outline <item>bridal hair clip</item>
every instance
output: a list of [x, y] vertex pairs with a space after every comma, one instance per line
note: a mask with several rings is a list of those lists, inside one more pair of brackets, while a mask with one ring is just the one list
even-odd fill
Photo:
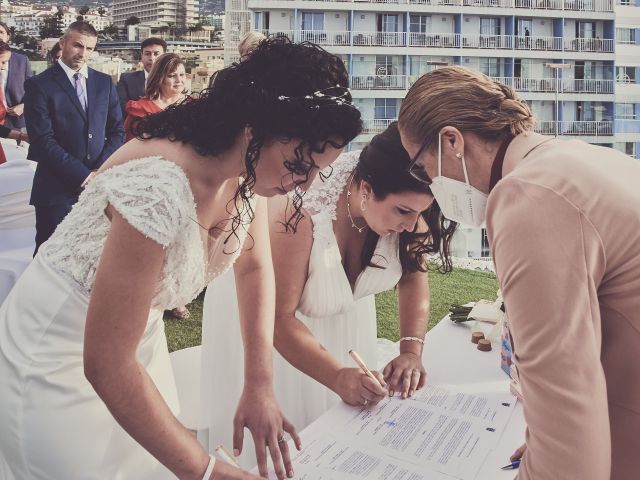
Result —
[[337, 86], [321, 90], [316, 91], [311, 94], [300, 97], [292, 97], [284, 95], [281, 95], [277, 97], [279, 101], [286, 101], [288, 102], [302, 100], [311, 100], [316, 101], [312, 108], [319, 109], [321, 105], [344, 105], [354, 107], [351, 101], [351, 92], [347, 87]]

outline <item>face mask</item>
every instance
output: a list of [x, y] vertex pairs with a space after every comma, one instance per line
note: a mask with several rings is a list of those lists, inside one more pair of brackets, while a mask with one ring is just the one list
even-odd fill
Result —
[[480, 191], [471, 185], [469, 181], [464, 157], [461, 158], [464, 172], [465, 182], [458, 181], [453, 179], [442, 176], [442, 162], [441, 137], [439, 134], [438, 141], [438, 176], [432, 179], [431, 190], [444, 216], [449, 219], [463, 225], [477, 227], [483, 227], [485, 223], [486, 208], [488, 195]]

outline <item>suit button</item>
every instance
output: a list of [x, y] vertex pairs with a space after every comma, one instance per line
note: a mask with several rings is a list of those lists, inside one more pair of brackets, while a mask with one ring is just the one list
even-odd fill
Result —
[[87, 156], [88, 161], [90, 158], [91, 160], [91, 157], [89, 153]]
[[91, 139], [93, 138], [92, 134], [88, 134], [88, 138]]

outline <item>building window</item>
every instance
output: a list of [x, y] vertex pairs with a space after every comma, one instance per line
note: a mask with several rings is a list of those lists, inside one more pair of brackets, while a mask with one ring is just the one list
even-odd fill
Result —
[[500, 35], [500, 18], [492, 17], [486, 18], [480, 18], [480, 35]]
[[636, 44], [636, 28], [616, 28], [616, 43], [621, 44]]
[[576, 22], [576, 37], [584, 39], [596, 39], [596, 22]]
[[636, 67], [630, 66], [616, 66], [616, 77], [617, 83], [636, 83]]
[[479, 59], [479, 68], [481, 72], [488, 76], [493, 77], [500, 77], [500, 71], [499, 58], [486, 57]]
[[429, 33], [431, 30], [431, 16], [427, 15], [415, 15], [411, 14], [410, 17], [410, 33]]
[[379, 98], [375, 100], [374, 119], [397, 119], [397, 103], [396, 99]]
[[397, 73], [394, 64], [393, 60], [393, 56], [381, 55], [376, 55], [376, 63], [375, 74], [384, 76], [385, 75], [394, 75]]
[[630, 156], [635, 157], [635, 143], [631, 142], [625, 142], [624, 145], [624, 150], [625, 154]]
[[258, 31], [265, 30], [269, 30], [269, 18], [270, 12], [268, 11], [262, 12], [258, 10], [255, 14], [254, 29]]
[[399, 30], [399, 20], [398, 15], [386, 14], [377, 14], [377, 24], [378, 32], [387, 33], [397, 33]]
[[302, 12], [302, 21], [301, 28], [302, 30], [323, 31], [324, 29], [324, 13], [320, 12]]
[[631, 103], [616, 103], [616, 119], [635, 119], [636, 117], [635, 108], [635, 104]]

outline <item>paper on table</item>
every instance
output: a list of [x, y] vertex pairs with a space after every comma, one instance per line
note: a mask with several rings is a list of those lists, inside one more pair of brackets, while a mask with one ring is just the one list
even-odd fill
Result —
[[430, 386], [420, 391], [412, 398], [403, 400], [398, 397], [384, 400], [372, 409], [360, 409], [340, 404], [323, 416], [321, 426], [318, 421], [308, 428], [303, 451], [296, 455], [293, 465], [297, 478], [308, 480], [343, 478], [367, 478], [396, 480], [443, 479], [442, 473], [466, 480], [475, 477], [490, 450], [495, 446], [517, 400], [509, 394], [483, 391], [487, 384], [456, 386]]

